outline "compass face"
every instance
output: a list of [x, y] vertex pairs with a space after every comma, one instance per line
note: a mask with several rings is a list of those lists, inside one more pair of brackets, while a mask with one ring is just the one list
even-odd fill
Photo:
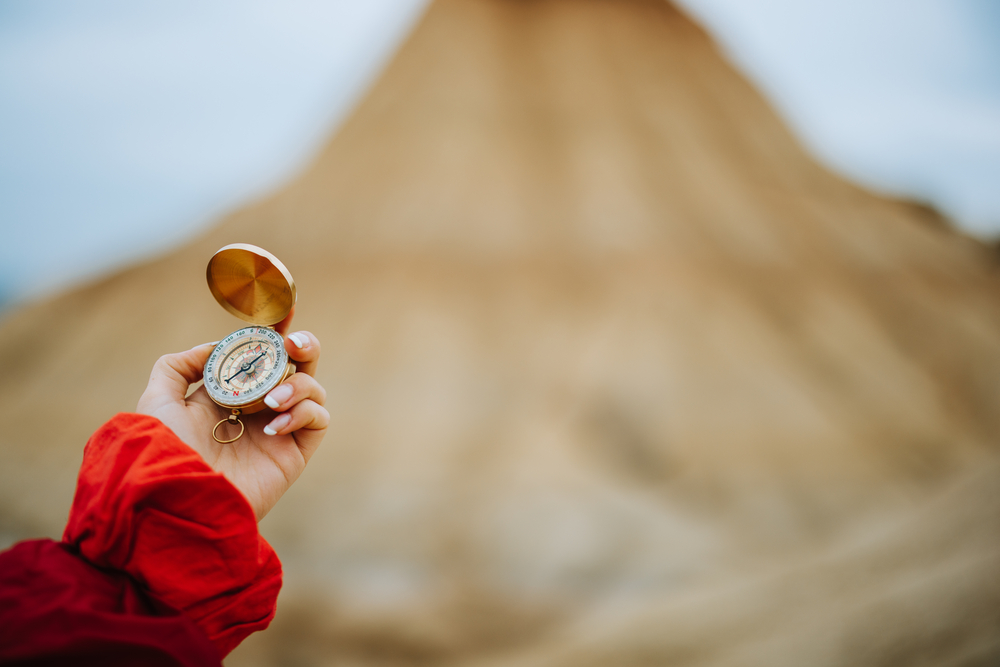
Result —
[[235, 331], [217, 345], [206, 363], [204, 371], [205, 386], [212, 400], [225, 407], [239, 407], [249, 405], [260, 400], [281, 381], [288, 361], [282, 337], [272, 329], [252, 326]]

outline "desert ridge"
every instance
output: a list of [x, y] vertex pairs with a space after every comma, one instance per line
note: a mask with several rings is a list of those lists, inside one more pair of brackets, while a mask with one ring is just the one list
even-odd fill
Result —
[[954, 232], [921, 206], [877, 197], [827, 172], [807, 155], [760, 95], [723, 59], [707, 35], [669, 3], [650, 0], [438, 0], [364, 99], [297, 180], [231, 214], [178, 251], [5, 317], [2, 366], [18, 381], [0, 385], [0, 529], [16, 538], [60, 533], [85, 439], [111, 414], [131, 410], [158, 355], [220, 338], [239, 325], [212, 300], [203, 278], [209, 256], [228, 242], [255, 243], [281, 257], [299, 286], [295, 328], [312, 330], [324, 344], [320, 372], [333, 422], [327, 440], [297, 484], [260, 526], [285, 563], [285, 586], [273, 628], [246, 641], [227, 664], [686, 664], [939, 664], [1000, 655], [994, 612], [1000, 597], [995, 575], [1000, 494], [996, 493], [1000, 338], [996, 258], [990, 249]]

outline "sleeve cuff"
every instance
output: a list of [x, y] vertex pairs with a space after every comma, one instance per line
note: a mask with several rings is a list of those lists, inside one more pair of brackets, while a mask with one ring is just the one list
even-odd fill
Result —
[[188, 614], [225, 656], [250, 633], [265, 628], [273, 617], [282, 575], [280, 562], [270, 545], [259, 535], [255, 516], [247, 500], [223, 475], [212, 470], [199, 455], [156, 418], [137, 414], [118, 414], [98, 430], [88, 441], [63, 541], [96, 567], [116, 569], [127, 573], [156, 598]]

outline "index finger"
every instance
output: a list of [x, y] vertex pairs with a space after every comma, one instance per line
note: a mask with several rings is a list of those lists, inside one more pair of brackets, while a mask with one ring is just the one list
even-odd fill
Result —
[[284, 319], [274, 325], [276, 331], [283, 336], [286, 335], [290, 326], [295, 313], [295, 306], [293, 305]]
[[314, 377], [320, 354], [320, 345], [318, 339], [308, 331], [300, 331], [288, 335], [285, 339], [285, 346], [290, 358], [296, 362], [298, 371]]

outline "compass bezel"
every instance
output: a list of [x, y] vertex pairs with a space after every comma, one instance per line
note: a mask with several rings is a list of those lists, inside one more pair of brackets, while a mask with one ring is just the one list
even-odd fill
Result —
[[[206, 390], [212, 401], [223, 407], [244, 409], [262, 402], [264, 397], [287, 376], [289, 361], [283, 338], [277, 331], [268, 327], [248, 326], [234, 331], [216, 345], [205, 365], [204, 380]], [[218, 377], [219, 365], [224, 359], [224, 353], [242, 338], [247, 338], [251, 341], [258, 340], [265, 342], [275, 350], [275, 364], [267, 381], [247, 393], [233, 396], [231, 390], [223, 389], [221, 378]]]

